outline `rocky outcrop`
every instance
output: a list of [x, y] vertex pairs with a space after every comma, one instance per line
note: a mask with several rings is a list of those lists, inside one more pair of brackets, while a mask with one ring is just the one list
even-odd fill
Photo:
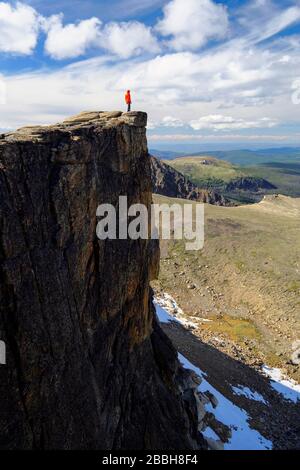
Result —
[[199, 202], [222, 206], [229, 205], [225, 197], [212, 190], [201, 189], [191, 182], [182, 174], [159, 159], [151, 155], [151, 165], [152, 185], [154, 193], [170, 197], [186, 199]]
[[176, 351], [159, 326], [154, 312], [149, 282], [157, 275], [159, 254], [157, 245], [149, 240], [98, 240], [96, 236], [96, 208], [101, 203], [110, 203], [117, 206], [119, 195], [127, 195], [129, 204], [136, 203], [151, 204], [151, 172], [146, 139], [146, 113], [120, 113], [87, 112], [50, 127], [28, 127], [0, 136], [0, 338], [6, 345], [6, 365], [0, 365], [0, 448], [7, 449], [192, 449], [206, 446], [198, 432], [197, 403], [188, 391], [184, 372], [178, 363]]

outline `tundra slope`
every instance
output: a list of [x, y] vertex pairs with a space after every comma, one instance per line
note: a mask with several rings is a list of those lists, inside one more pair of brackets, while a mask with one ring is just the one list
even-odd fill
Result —
[[[299, 304], [300, 284], [299, 278], [300, 260], [299, 218], [300, 210], [300, 200], [283, 196], [267, 196], [260, 204], [236, 207], [218, 207], [209, 205], [205, 205], [205, 241], [203, 251], [187, 252], [183, 241], [170, 242], [162, 241], [161, 248], [163, 255], [158, 286], [175, 298], [188, 316], [211, 319], [200, 327], [202, 338], [210, 340], [218, 336], [229, 354], [240, 354], [246, 362], [252, 365], [266, 363], [272, 366], [286, 369], [287, 375], [300, 382], [299, 364], [293, 364], [291, 360], [294, 352], [294, 345], [300, 338]], [[161, 203], [175, 201], [156, 195], [154, 199]], [[232, 346], [232, 342], [238, 346], [239, 352]]]
[[[172, 315], [175, 321], [164, 324], [164, 329], [180, 352], [193, 364], [207, 374], [207, 381], [233, 403], [248, 412], [250, 426], [272, 442], [275, 449], [298, 449], [300, 445], [299, 420], [300, 387], [279, 377], [279, 368], [288, 377], [300, 383], [299, 354], [300, 323], [299, 296], [300, 292], [299, 273], [300, 248], [299, 231], [300, 200], [282, 196], [268, 196], [259, 204], [231, 208], [206, 205], [205, 243], [202, 252], [187, 252], [183, 241], [161, 241], [162, 260], [159, 281], [153, 282], [157, 298]], [[176, 199], [154, 196], [155, 202], [174, 204]], [[273, 377], [270, 382], [265, 376], [265, 372]], [[211, 427], [218, 435], [218, 428]], [[181, 204], [188, 202], [177, 200]]]

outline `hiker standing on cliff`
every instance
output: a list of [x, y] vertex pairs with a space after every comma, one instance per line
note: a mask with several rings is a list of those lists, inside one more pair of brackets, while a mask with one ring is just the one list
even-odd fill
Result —
[[128, 107], [127, 113], [128, 112], [132, 111], [131, 110], [131, 106], [132, 102], [131, 98], [131, 94], [130, 90], [127, 90], [126, 94], [125, 95], [125, 101]]

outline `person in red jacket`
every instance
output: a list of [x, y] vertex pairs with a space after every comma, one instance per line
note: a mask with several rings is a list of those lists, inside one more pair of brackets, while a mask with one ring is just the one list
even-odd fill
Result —
[[125, 101], [128, 107], [128, 110], [126, 111], [130, 112], [131, 110], [131, 106], [132, 102], [131, 98], [131, 94], [130, 90], [127, 90], [126, 94], [125, 95]]

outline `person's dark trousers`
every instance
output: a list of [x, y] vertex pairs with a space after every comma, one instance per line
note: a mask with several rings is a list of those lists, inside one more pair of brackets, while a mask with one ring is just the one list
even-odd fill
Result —
[[132, 111], [131, 110], [131, 104], [128, 104], [128, 112]]

